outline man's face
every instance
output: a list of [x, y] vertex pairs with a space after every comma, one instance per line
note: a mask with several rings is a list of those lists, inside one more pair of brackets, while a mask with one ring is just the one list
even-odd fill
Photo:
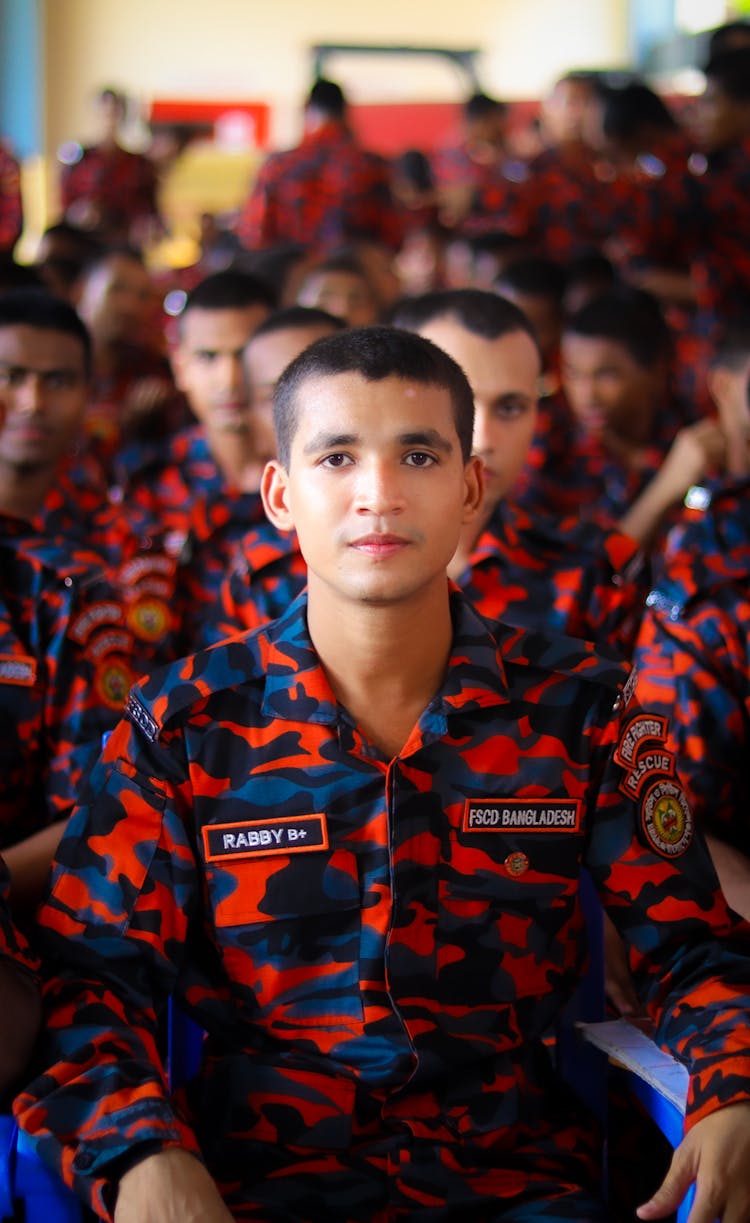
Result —
[[367, 326], [376, 322], [378, 311], [375, 296], [366, 278], [358, 273], [341, 270], [332, 270], [312, 274], [299, 292], [298, 301], [300, 305], [320, 308], [342, 319], [350, 326]]
[[196, 417], [209, 433], [247, 434], [251, 427], [251, 410], [243, 366], [243, 350], [253, 332], [269, 311], [265, 306], [255, 305], [250, 307], [209, 310], [195, 307], [189, 310], [182, 320], [180, 341], [172, 360], [177, 385], [185, 394]]
[[0, 327], [0, 394], [6, 414], [5, 422], [0, 432], [0, 468], [31, 472], [54, 467], [68, 451], [80, 433], [87, 404], [87, 382], [82, 344], [74, 335], [19, 324]]
[[750, 375], [750, 354], [746, 359], [729, 365], [720, 365], [710, 370], [708, 377], [709, 392], [717, 409], [720, 425], [726, 441], [726, 466], [729, 476], [744, 477], [750, 472], [750, 404], [748, 400], [748, 379]]
[[466, 330], [457, 320], [448, 316], [431, 320], [419, 332], [447, 352], [463, 369], [472, 388], [475, 405], [473, 449], [483, 462], [485, 487], [485, 508], [494, 506], [509, 493], [524, 467], [537, 422], [538, 388], [541, 365], [536, 345], [524, 331], [514, 331], [496, 339], [486, 339]]
[[552, 144], [584, 141], [589, 125], [589, 110], [595, 101], [594, 91], [586, 81], [562, 80], [557, 83], [543, 105], [544, 130]]
[[750, 105], [741, 103], [729, 97], [714, 80], [708, 78], [703, 95], [696, 99], [693, 115], [693, 129], [698, 144], [706, 152], [714, 152], [743, 139], [750, 133]]
[[310, 589], [322, 588], [338, 602], [387, 606], [407, 602], [446, 581], [446, 570], [457, 545], [462, 524], [474, 517], [481, 492], [481, 475], [478, 460], [463, 461], [449, 393], [441, 388], [426, 386], [391, 376], [375, 383], [350, 373], [309, 379], [298, 391], [298, 419], [287, 472], [275, 461], [265, 469], [262, 489], [267, 515], [280, 530], [296, 529], [308, 568]]
[[648, 440], [644, 433], [650, 429], [654, 409], [664, 391], [664, 375], [661, 365], [651, 368], [639, 364], [620, 341], [605, 338], [581, 336], [570, 332], [562, 336], [562, 376], [565, 393], [574, 414], [587, 432], [600, 435], [609, 432], [625, 441], [640, 442]]
[[84, 280], [79, 305], [80, 312], [95, 336], [100, 342], [138, 344], [146, 342], [149, 328], [153, 320], [154, 290], [147, 270], [136, 260], [124, 255], [115, 254], [98, 264]]
[[274, 457], [276, 450], [273, 423], [273, 397], [278, 379], [288, 364], [316, 340], [332, 333], [332, 327], [322, 322], [302, 327], [286, 328], [251, 337], [244, 350], [243, 363], [254, 424], [259, 441], [258, 451], [268, 458]]

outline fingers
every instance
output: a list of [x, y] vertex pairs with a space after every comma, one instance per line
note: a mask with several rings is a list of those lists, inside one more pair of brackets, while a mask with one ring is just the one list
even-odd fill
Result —
[[[675, 1212], [685, 1196], [694, 1178], [694, 1174], [691, 1165], [682, 1152], [682, 1148], [678, 1148], [673, 1158], [668, 1172], [664, 1180], [651, 1199], [638, 1208], [636, 1212], [638, 1218], [646, 1220], [663, 1218]], [[713, 1223], [713, 1218], [700, 1219], [700, 1223]], [[698, 1223], [691, 1212], [689, 1223]]]

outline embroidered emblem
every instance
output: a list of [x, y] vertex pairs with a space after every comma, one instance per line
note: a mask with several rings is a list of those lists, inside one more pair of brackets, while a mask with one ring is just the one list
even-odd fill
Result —
[[657, 853], [666, 858], [674, 858], [682, 855], [692, 842], [694, 822], [688, 801], [681, 787], [670, 779], [663, 779], [653, 785], [646, 795], [642, 810], [642, 825], [649, 844]]
[[123, 660], [113, 659], [100, 664], [95, 673], [95, 685], [98, 695], [109, 708], [120, 711], [123, 709], [130, 688], [134, 681], [134, 676]]
[[170, 618], [169, 608], [164, 601], [153, 597], [139, 599], [131, 608], [127, 617], [127, 623], [139, 639], [155, 643], [161, 639], [169, 626]]

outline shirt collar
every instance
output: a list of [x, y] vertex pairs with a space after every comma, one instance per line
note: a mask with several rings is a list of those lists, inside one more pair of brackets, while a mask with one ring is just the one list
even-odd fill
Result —
[[[490, 623], [477, 613], [456, 586], [450, 583], [451, 611], [454, 631], [452, 648], [442, 685], [421, 715], [420, 724], [424, 735], [439, 736], [446, 732], [448, 719], [457, 714], [502, 705], [508, 700], [508, 686], [500, 650]], [[285, 614], [267, 628], [266, 677], [262, 713], [273, 718], [331, 724], [337, 723], [340, 711], [310, 638], [307, 623], [307, 590], [296, 599]]]

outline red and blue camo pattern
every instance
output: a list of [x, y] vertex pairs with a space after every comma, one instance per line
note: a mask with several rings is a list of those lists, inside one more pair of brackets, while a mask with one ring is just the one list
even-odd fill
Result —
[[[626, 666], [602, 659], [588, 643], [487, 623], [453, 590], [454, 644], [443, 682], [396, 759], [387, 761], [336, 702], [308, 636], [305, 594], [277, 622], [173, 664], [135, 691], [60, 846], [50, 895], [39, 916], [39, 943], [53, 967], [47, 986], [48, 1070], [17, 1099], [17, 1115], [45, 1158], [109, 1219], [117, 1170], [160, 1146], [199, 1145], [236, 1218], [325, 1217], [307, 1202], [318, 1171], [331, 1216], [353, 1220], [408, 1217], [408, 1207], [464, 1202], [486, 1219], [487, 1199], [551, 1195], [550, 1179], [581, 1185], [580, 1157], [591, 1145], [553, 1085], [543, 1039], [582, 974], [586, 953], [577, 878], [584, 863], [630, 950], [631, 967], [663, 1043], [692, 1067], [688, 1124], [726, 1103], [750, 1097], [750, 965], [747, 928], [728, 912], [680, 791], [671, 755], [642, 755], [649, 742]], [[207, 1032], [203, 1070], [177, 1104], [168, 1098], [157, 1050], [158, 1017], [171, 990]], [[678, 834], [653, 836], [655, 795], [667, 796]], [[350, 1204], [370, 1186], [369, 1209]]]
[[622, 242], [643, 210], [638, 186], [608, 171], [603, 177], [600, 167], [587, 160], [572, 165], [554, 149], [547, 149], [529, 163], [525, 173], [517, 175], [515, 182], [498, 178], [494, 184], [485, 184], [477, 192], [474, 210], [464, 226], [469, 232], [476, 233], [492, 230], [504, 230], [527, 240], [536, 251], [562, 263], [596, 249], [606, 248], [614, 233]]
[[[481, 615], [525, 627], [561, 632], [620, 650], [625, 658], [631, 655], [651, 574], [635, 541], [617, 530], [572, 517], [554, 522], [510, 504], [501, 502], [480, 538], [458, 583]], [[217, 604], [207, 610], [200, 644], [208, 646], [230, 635], [256, 627], [282, 615], [306, 583], [306, 568], [294, 534], [280, 534], [267, 521], [242, 540], [242, 562], [222, 585]]]
[[138, 676], [181, 655], [180, 631], [183, 604], [188, 601], [183, 589], [184, 566], [181, 559], [186, 538], [154, 521], [138, 506], [111, 497], [100, 465], [87, 455], [59, 473], [33, 523], [39, 536], [62, 551], [95, 553], [123, 608], [123, 616], [137, 643]]
[[117, 593], [107, 580], [94, 553], [64, 548], [36, 535], [28, 524], [0, 515], [0, 846], [9, 846], [71, 813], [83, 781], [98, 756], [103, 731], [111, 730], [121, 718], [129, 688], [146, 669]]
[[148, 533], [160, 531], [184, 543], [178, 577], [179, 633], [179, 653], [185, 654], [194, 650], [200, 638], [204, 618], [213, 611], [223, 579], [231, 573], [238, 558], [240, 542], [246, 534], [266, 520], [261, 499], [258, 492], [240, 492], [229, 487], [211, 452], [201, 426], [195, 426], [182, 431], [161, 448], [154, 451], [149, 462], [140, 469], [120, 494], [129, 508], [134, 505], [144, 516]]
[[670, 532], [648, 601], [635, 654], [648, 707], [670, 718], [671, 739], [680, 757], [680, 770], [700, 824], [750, 857], [750, 788], [747, 766], [750, 725], [750, 480], [707, 485], [705, 507], [684, 510], [681, 522]]
[[243, 245], [250, 249], [264, 248], [280, 242], [297, 242], [324, 252], [360, 238], [383, 243], [387, 248], [398, 249], [403, 235], [403, 219], [391, 191], [391, 173], [388, 161], [376, 154], [362, 149], [344, 125], [329, 121], [316, 132], [307, 134], [298, 147], [270, 155], [261, 166], [237, 224], [236, 231]]
[[550, 434], [543, 445], [546, 452], [544, 459], [525, 482], [519, 500], [532, 513], [542, 512], [551, 516], [585, 516], [611, 522], [618, 521], [657, 473], [679, 429], [694, 420], [693, 412], [676, 399], [656, 412], [655, 433], [650, 443], [642, 450], [638, 470], [628, 469], [606, 449], [598, 437], [581, 429], [571, 414], [566, 426]]
[[146, 156], [128, 151], [118, 146], [111, 147], [91, 146], [81, 150], [80, 158], [71, 164], [61, 166], [60, 185], [62, 208], [66, 210], [77, 201], [87, 199], [95, 202], [99, 208], [103, 225], [126, 237], [132, 223], [145, 217], [156, 216], [158, 211], [156, 201], [157, 179], [153, 164]]

